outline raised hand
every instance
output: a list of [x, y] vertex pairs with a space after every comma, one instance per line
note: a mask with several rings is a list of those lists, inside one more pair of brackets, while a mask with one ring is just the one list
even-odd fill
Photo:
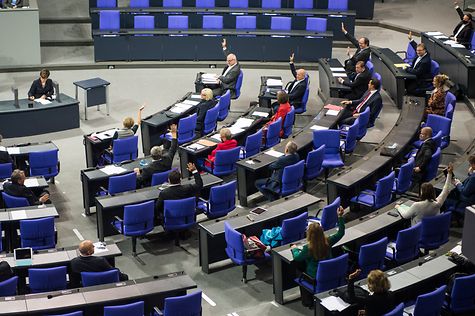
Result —
[[225, 38], [224, 37], [222, 41], [221, 45], [222, 43], [222, 48], [226, 48], [227, 46], [227, 42]]
[[408, 36], [409, 41], [412, 41], [412, 31], [409, 31]]
[[341, 24], [341, 29], [344, 34], [348, 33], [347, 32], [347, 31], [343, 22]]
[[296, 54], [292, 53], [289, 58], [290, 63], [294, 63], [294, 55]]

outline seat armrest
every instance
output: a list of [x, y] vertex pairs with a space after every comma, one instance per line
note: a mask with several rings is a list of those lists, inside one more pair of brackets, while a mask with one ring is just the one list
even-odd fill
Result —
[[156, 315], [163, 316], [163, 312], [157, 307], [156, 306], [153, 308]]
[[122, 219], [118, 216], [114, 216], [114, 222], [120, 222], [121, 229], [121, 233], [123, 233], [124, 229], [124, 224], [123, 219]]

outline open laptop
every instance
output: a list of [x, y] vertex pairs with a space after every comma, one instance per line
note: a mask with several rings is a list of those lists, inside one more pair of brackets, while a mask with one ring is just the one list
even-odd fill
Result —
[[16, 266], [27, 266], [32, 265], [32, 257], [33, 253], [32, 248], [16, 248], [18, 249], [14, 249], [14, 257]]

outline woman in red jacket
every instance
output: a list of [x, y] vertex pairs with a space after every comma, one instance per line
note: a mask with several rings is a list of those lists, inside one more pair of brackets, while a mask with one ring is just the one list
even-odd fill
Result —
[[205, 164], [207, 167], [211, 167], [210, 163], [215, 161], [216, 152], [222, 150], [226, 150], [235, 148], [237, 145], [237, 141], [233, 139], [232, 140], [232, 135], [230, 130], [227, 128], [222, 128], [220, 131], [221, 143], [217, 144], [217, 148], [213, 150], [209, 156], [208, 154], [208, 160], [211, 162], [206, 161]]
[[289, 98], [288, 94], [284, 91], [279, 91], [277, 95], [277, 101], [279, 105], [277, 112], [273, 115], [269, 122], [266, 123], [263, 129], [263, 143], [265, 143], [267, 132], [269, 125], [281, 118], [281, 124], [280, 137], [283, 137], [284, 133], [283, 127], [286, 116], [290, 111], [291, 110], [291, 106], [289, 102]]

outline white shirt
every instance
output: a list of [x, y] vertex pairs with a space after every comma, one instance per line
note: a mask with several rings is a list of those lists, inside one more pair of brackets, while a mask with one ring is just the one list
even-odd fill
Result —
[[421, 59], [427, 55], [427, 53], [422, 56], [419, 56], [414, 64], [412, 68], [414, 69], [418, 63], [419, 63]]
[[465, 27], [467, 24], [463, 23], [457, 32], [454, 36], [455, 39], [457, 39], [457, 38], [460, 33]]
[[296, 81], [294, 85], [293, 85], [291, 90], [288, 92], [291, 93], [297, 85], [301, 82], [305, 80], [305, 77], [304, 79]]
[[227, 75], [228, 73], [237, 63], [231, 66], [228, 66], [228, 67], [225, 72], [224, 72], [222, 76], [223, 76], [223, 77]]

